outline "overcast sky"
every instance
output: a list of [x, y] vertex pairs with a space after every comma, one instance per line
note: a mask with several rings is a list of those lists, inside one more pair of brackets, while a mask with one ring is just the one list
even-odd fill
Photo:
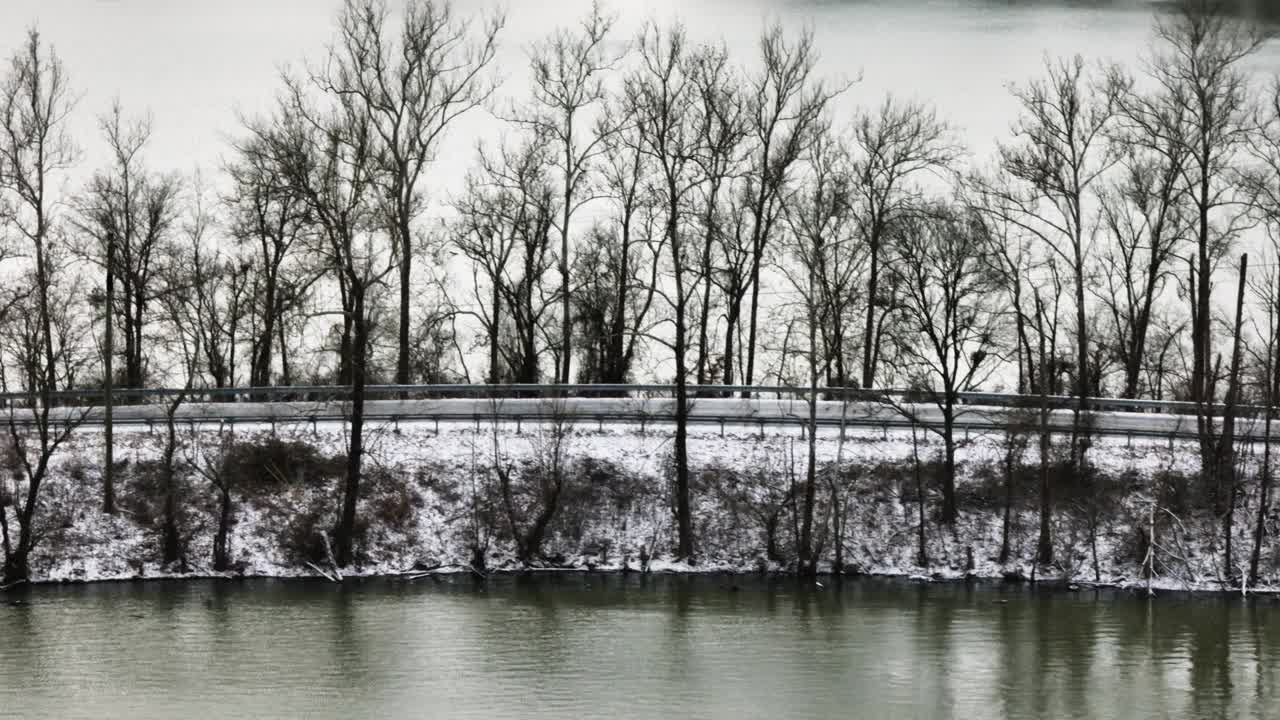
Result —
[[[1043, 54], [1083, 53], [1092, 58], [1132, 59], [1148, 37], [1152, 6], [1144, 0], [1119, 0], [1098, 5], [1062, 2], [1009, 3], [971, 0], [616, 0], [605, 4], [617, 12], [626, 38], [644, 18], [683, 19], [696, 39], [724, 38], [738, 63], [754, 62], [755, 40], [764, 21], [772, 16], [797, 29], [808, 23], [815, 29], [823, 75], [865, 78], [844, 98], [847, 105], [877, 103], [886, 91], [933, 102], [978, 153], [985, 153], [996, 136], [1005, 134], [1015, 109], [1004, 85], [1037, 74]], [[129, 113], [152, 112], [155, 136], [148, 157], [154, 167], [190, 172], [196, 168], [215, 169], [236, 126], [236, 110], [252, 114], [264, 109], [278, 85], [278, 66], [322, 57], [341, 0], [0, 0], [0, 53], [7, 57], [22, 39], [24, 26], [36, 25], [62, 56], [81, 100], [73, 121], [74, 134], [86, 153], [78, 172], [86, 173], [104, 160], [95, 122], [117, 94]], [[526, 46], [558, 26], [572, 23], [587, 11], [590, 0], [506, 0], [507, 21], [498, 61], [507, 82], [502, 91], [516, 95], [522, 90]], [[467, 134], [484, 123], [477, 117], [456, 131], [441, 163], [467, 164], [475, 140]], [[494, 8], [490, 0], [454, 0], [460, 16]]]
[[[225, 135], [236, 128], [236, 109], [253, 112], [264, 108], [277, 86], [277, 66], [322, 56], [341, 0], [0, 0], [0, 50], [6, 58], [22, 40], [24, 27], [35, 25], [63, 58], [80, 99], [75, 119], [77, 129], [89, 132], [85, 162], [93, 165], [99, 149], [93, 123], [117, 94], [129, 112], [152, 112], [155, 134], [150, 156], [186, 171], [191, 164], [214, 165], [225, 146]], [[520, 72], [524, 46], [559, 23], [569, 23], [589, 9], [589, 0], [556, 0], [547, 3], [516, 0], [507, 4], [508, 24], [502, 36], [501, 64], [505, 73]], [[629, 22], [648, 13], [661, 18], [674, 16], [677, 0], [617, 3]], [[458, 13], [470, 15], [496, 6], [481, 0], [456, 0]], [[742, 12], [729, 19], [750, 17], [747, 27], [759, 26], [760, 13]], [[710, 20], [715, 14], [691, 13], [691, 20]], [[703, 0], [700, 4], [710, 11], [717, 0]], [[751, 3], [736, 2], [738, 8], [748, 8]]]

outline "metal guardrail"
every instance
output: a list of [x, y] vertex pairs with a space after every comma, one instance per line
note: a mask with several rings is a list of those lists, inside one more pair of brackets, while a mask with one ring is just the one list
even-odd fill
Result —
[[[491, 421], [535, 423], [571, 414], [575, 423], [626, 423], [643, 425], [672, 422], [674, 385], [629, 384], [625, 385], [379, 385], [367, 387], [366, 418], [379, 422], [483, 423]], [[293, 386], [287, 387], [118, 390], [114, 425], [156, 425], [166, 421], [164, 401], [184, 396], [175, 418], [182, 424], [313, 424], [347, 419], [349, 386]], [[691, 403], [690, 424], [736, 426], [797, 425], [807, 422], [807, 388], [783, 386], [716, 386], [688, 386]], [[873, 428], [910, 427], [909, 412], [920, 425], [935, 426], [942, 422], [937, 407], [918, 391], [820, 388], [818, 425]], [[1090, 434], [1127, 437], [1196, 438], [1197, 420], [1192, 403], [1094, 398], [1089, 401]], [[992, 432], [1008, 428], [1016, 410], [1038, 411], [1041, 397], [988, 393], [962, 393], [955, 428], [963, 432]], [[94, 426], [103, 424], [103, 406], [84, 403], [103, 398], [101, 390], [59, 392], [51, 411], [54, 421]], [[31, 395], [10, 392], [0, 397], [9, 408], [0, 411], [0, 423], [32, 424]], [[1070, 432], [1078, 399], [1064, 396], [1049, 397], [1053, 432]], [[1238, 436], [1261, 439], [1259, 414], [1242, 409]], [[1031, 425], [1033, 412], [1025, 412], [1015, 419], [1018, 425]]]
[[[366, 385], [366, 397], [370, 399], [390, 398], [415, 399], [532, 397], [674, 397], [677, 386], [670, 384], [471, 384], [392, 385]], [[291, 402], [347, 399], [351, 391], [350, 386], [265, 386], [222, 388], [116, 388], [112, 395], [115, 404], [122, 405], [174, 399], [183, 395], [186, 402]], [[1194, 415], [1198, 411], [1195, 402], [1091, 397], [1086, 399], [1086, 408], [1095, 411]], [[899, 389], [869, 389], [845, 387], [818, 387], [820, 399], [857, 402], [930, 402], [930, 391]], [[737, 396], [807, 398], [810, 389], [806, 386], [756, 385], [691, 385], [686, 386], [689, 397], [732, 397]], [[984, 392], [961, 392], [956, 395], [959, 404], [998, 407], [1038, 408], [1043, 400], [1040, 396]], [[104, 403], [107, 393], [101, 389], [72, 389], [50, 393], [51, 404], [96, 406]], [[24, 392], [0, 392], [0, 406], [32, 407], [40, 399], [38, 394]], [[1074, 408], [1080, 403], [1076, 396], [1053, 395], [1046, 398], [1050, 409]], [[1242, 414], [1260, 414], [1265, 408], [1242, 405], [1236, 409]], [[1209, 407], [1209, 414], [1220, 414], [1223, 405]]]

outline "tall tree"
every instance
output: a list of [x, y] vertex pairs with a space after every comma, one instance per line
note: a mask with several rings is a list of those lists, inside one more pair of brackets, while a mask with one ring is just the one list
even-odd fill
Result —
[[860, 233], [869, 251], [865, 293], [866, 301], [862, 338], [861, 387], [870, 389], [875, 383], [882, 342], [880, 333], [886, 314], [893, 312], [893, 301], [886, 299], [882, 286], [883, 265], [891, 249], [887, 246], [897, 222], [921, 203], [921, 192], [916, 181], [925, 175], [944, 176], [960, 152], [947, 123], [938, 117], [935, 109], [917, 102], [898, 100], [889, 95], [875, 110], [859, 112], [853, 126], [853, 136], [858, 150], [854, 190], [857, 196]]
[[[783, 265], [783, 272], [807, 306], [812, 304], [817, 335], [821, 342], [821, 351], [810, 350], [827, 385], [845, 388], [850, 371], [847, 344], [859, 297], [855, 285], [865, 269], [870, 249], [857, 230], [857, 178], [847, 137], [828, 129], [818, 135], [806, 156], [807, 173], [787, 208], [788, 246], [793, 263]], [[795, 277], [797, 272], [803, 273], [801, 280]], [[814, 288], [807, 287], [810, 279]]]
[[1243, 64], [1258, 48], [1266, 36], [1258, 26], [1235, 15], [1219, 0], [1180, 0], [1168, 15], [1157, 18], [1154, 45], [1146, 62], [1146, 74], [1159, 90], [1148, 101], [1126, 108], [1126, 116], [1147, 119], [1145, 125], [1175, 143], [1186, 154], [1180, 171], [1180, 191], [1185, 194], [1191, 216], [1190, 286], [1192, 357], [1190, 400], [1196, 403], [1203, 470], [1206, 480], [1218, 488], [1221, 474], [1231, 472], [1222, 464], [1221, 446], [1211, 417], [1217, 383], [1213, 346], [1213, 297], [1215, 271], [1233, 242], [1250, 222], [1242, 197], [1236, 167], [1252, 130], [1250, 83]]
[[[344, 568], [354, 560], [354, 535], [364, 452], [364, 411], [369, 362], [373, 294], [398, 265], [379, 241], [383, 227], [375, 199], [378, 192], [375, 133], [363, 108], [345, 93], [326, 93], [319, 103], [311, 102], [309, 85], [288, 75], [275, 117], [249, 126], [264, 161], [278, 165], [281, 174], [304, 199], [318, 240], [314, 248], [334, 275], [341, 289], [344, 342], [340, 355], [343, 381], [351, 386], [347, 464], [340, 517], [335, 534], [335, 561]], [[321, 80], [311, 84], [326, 87]]]
[[546, 281], [553, 262], [554, 185], [548, 174], [548, 151], [541, 135], [536, 133], [513, 147], [503, 146], [495, 155], [481, 151], [480, 169], [468, 178], [466, 191], [455, 204], [460, 220], [451, 242], [472, 264], [476, 310], [472, 312], [482, 325], [488, 345], [490, 383], [511, 382], [529, 384], [541, 381], [541, 361], [552, 333], [547, 319], [553, 309], [554, 288]]
[[1092, 187], [1115, 162], [1106, 142], [1106, 133], [1111, 124], [1115, 108], [1113, 85], [1093, 83], [1087, 75], [1083, 58], [1078, 55], [1069, 60], [1045, 61], [1046, 76], [1011, 90], [1022, 107], [1022, 114], [1014, 126], [1015, 140], [999, 147], [1004, 170], [1023, 184], [1026, 191], [1006, 196], [1005, 216], [1039, 238], [1072, 271], [1075, 312], [1075, 393], [1077, 401], [1072, 437], [1072, 463], [1082, 469], [1087, 442], [1082, 432], [1088, 397], [1092, 394], [1090, 367], [1091, 337], [1086, 303], [1093, 236], [1088, 208]]
[[[799, 196], [789, 205], [786, 220], [790, 231], [786, 243], [791, 262], [782, 264], [783, 273], [801, 299], [807, 336], [808, 391], [807, 448], [806, 474], [799, 509], [798, 563], [801, 572], [812, 575], [817, 573], [818, 549], [814, 534], [817, 476], [817, 408], [819, 379], [832, 365], [832, 354], [841, 352], [847, 299], [854, 274], [859, 267], [862, 253], [852, 232], [851, 179], [847, 164], [847, 150], [836, 144], [831, 136], [823, 133], [813, 144], [808, 155], [809, 172]], [[836, 366], [843, 367], [842, 360], [837, 359]]]
[[66, 259], [65, 239], [59, 229], [57, 185], [78, 156], [66, 129], [75, 102], [64, 66], [53, 48], [43, 44], [38, 31], [30, 30], [20, 48], [10, 57], [6, 74], [0, 80], [0, 200], [2, 228], [28, 260], [5, 302], [16, 319], [4, 325], [10, 336], [2, 346], [7, 356], [0, 364], [0, 381], [10, 390], [4, 368], [15, 367], [22, 373], [28, 391], [34, 394], [30, 431], [19, 427], [12, 406], [8, 414], [7, 439], [20, 465], [21, 484], [11, 499], [17, 525], [16, 542], [8, 524], [8, 507], [0, 505], [0, 538], [4, 553], [3, 585], [29, 579], [31, 553], [45, 534], [39, 525], [40, 491], [48, 475], [50, 459], [73, 432], [76, 418], [59, 419], [53, 415], [54, 393], [72, 383], [80, 328], [74, 327], [76, 308], [58, 297], [71, 298], [77, 289], [70, 286], [62, 265]]
[[1255, 116], [1255, 132], [1249, 136], [1248, 154], [1254, 162], [1243, 178], [1254, 217], [1260, 221], [1269, 241], [1272, 262], [1261, 262], [1262, 271], [1249, 283], [1255, 303], [1261, 307], [1258, 314], [1264, 323], [1256, 329], [1260, 342], [1253, 354], [1261, 376], [1257, 379], [1264, 408], [1263, 456], [1258, 471], [1258, 508], [1254, 523], [1248, 577], [1250, 586], [1258, 583], [1263, 544], [1267, 534], [1267, 520], [1271, 513], [1274, 460], [1272, 456], [1272, 433], [1280, 408], [1280, 78], [1275, 78]]
[[405, 6], [398, 31], [389, 27], [390, 13], [385, 0], [346, 0], [338, 22], [338, 36], [320, 83], [365, 118], [370, 136], [371, 181], [380, 187], [380, 210], [393, 242], [399, 278], [399, 308], [395, 383], [409, 384], [412, 262], [415, 248], [414, 222], [425, 206], [423, 180], [449, 127], [461, 116], [485, 103], [496, 87], [485, 72], [495, 56], [497, 36], [506, 19], [497, 13], [477, 23], [456, 16], [448, 0], [410, 0]]
[[[749, 109], [748, 130], [751, 144], [741, 201], [750, 221], [748, 285], [750, 289], [744, 384], [753, 383], [755, 368], [761, 275], [770, 241], [782, 216], [787, 192], [796, 165], [822, 123], [827, 104], [845, 88], [831, 88], [814, 76], [818, 57], [813, 45], [813, 35], [807, 29], [795, 38], [788, 38], [781, 25], [775, 23], [764, 29], [759, 42], [760, 66], [748, 81], [748, 96], [753, 99]], [[726, 337], [732, 337], [736, 328], [726, 327]], [[726, 365], [733, 353], [726, 352]]]
[[1099, 193], [1101, 228], [1107, 240], [1100, 258], [1102, 284], [1097, 296], [1116, 331], [1111, 352], [1120, 364], [1123, 372], [1122, 397], [1134, 398], [1151, 389], [1141, 387], [1152, 329], [1158, 319], [1159, 303], [1174, 273], [1173, 263], [1186, 239], [1189, 217], [1182, 188], [1182, 173], [1187, 153], [1178, 131], [1178, 107], [1160, 107], [1135, 94], [1132, 83], [1118, 71], [1112, 71], [1112, 82], [1118, 84], [1117, 102], [1120, 113], [1111, 141], [1118, 147], [1118, 170]]
[[[735, 187], [734, 180], [742, 172], [743, 146], [749, 132], [748, 119], [750, 103], [739, 76], [730, 66], [728, 52], [722, 47], [710, 46], [691, 57], [690, 73], [698, 94], [700, 150], [695, 159], [703, 179], [698, 188], [696, 213], [702, 236], [697, 263], [699, 269], [697, 283], [701, 286], [698, 310], [698, 353], [695, 365], [695, 383], [701, 385], [711, 380], [712, 345], [714, 341], [712, 319], [716, 301], [712, 293], [718, 284], [716, 274], [724, 274], [723, 268], [718, 267], [717, 249], [726, 246], [726, 235], [735, 224], [725, 215], [732, 210], [725, 200]], [[736, 282], [728, 286], [733, 289], [730, 326], [737, 328], [744, 288], [740, 270], [746, 266], [740, 262], [730, 273]], [[726, 370], [726, 383], [732, 383], [732, 363], [728, 356], [733, 351], [732, 334], [726, 333], [726, 355], [723, 360]]]
[[987, 261], [991, 241], [978, 218], [965, 208], [938, 204], [900, 222], [893, 265], [901, 295], [900, 310], [891, 327], [908, 384], [941, 412], [942, 425], [925, 425], [943, 441], [943, 503], [939, 518], [945, 523], [954, 523], [958, 516], [955, 485], [956, 421], [965, 414], [959, 403], [959, 394], [976, 388], [998, 369], [1003, 340], [999, 335], [999, 319], [1004, 315], [996, 277]]
[[656, 233], [661, 234], [661, 211], [655, 200], [655, 190], [651, 187], [652, 167], [638, 124], [621, 120], [629, 115], [625, 97], [618, 97], [607, 105], [603, 124], [610, 130], [599, 165], [600, 193], [606, 210], [591, 231], [591, 240], [576, 258], [578, 278], [582, 278], [575, 298], [582, 345], [582, 363], [578, 375], [579, 381], [612, 384], [628, 382], [632, 375], [632, 367], [647, 330], [658, 284], [659, 263], [645, 255]]
[[560, 331], [555, 354], [557, 358], [555, 381], [568, 384], [573, 355], [573, 295], [575, 288], [571, 280], [574, 250], [571, 237], [574, 214], [596, 196], [590, 176], [595, 159], [606, 149], [609, 136], [617, 130], [616, 126], [602, 121], [608, 116], [590, 116], [601, 107], [606, 97], [605, 81], [620, 57], [607, 45], [615, 19], [604, 12], [599, 2], [593, 2], [591, 10], [575, 29], [559, 28], [529, 50], [529, 60], [533, 72], [531, 104], [513, 114], [516, 121], [534, 128], [538, 137], [548, 145], [546, 158], [558, 173], [557, 210], [554, 221], [560, 244], [556, 259], [560, 278], [559, 298], [561, 313]]
[[148, 351], [146, 332], [160, 290], [157, 269], [169, 243], [178, 211], [180, 183], [176, 176], [157, 173], [146, 166], [143, 154], [151, 136], [150, 120], [146, 118], [129, 120], [118, 101], [100, 121], [100, 126], [111, 152], [112, 164], [95, 174], [82, 201], [80, 226], [94, 241], [85, 251], [94, 264], [105, 265], [109, 253], [115, 261], [110, 273], [119, 285], [120, 301], [111, 303], [119, 315], [110, 322], [118, 322], [124, 333], [124, 387], [142, 388], [146, 381]]
[[251, 137], [236, 146], [234, 158], [225, 168], [231, 188], [224, 201], [229, 212], [228, 233], [242, 251], [251, 272], [250, 297], [245, 300], [250, 329], [249, 356], [249, 383], [251, 387], [272, 386], [276, 359], [280, 363], [279, 381], [287, 385], [292, 380], [288, 360], [289, 345], [286, 330], [288, 316], [300, 309], [310, 289], [322, 274], [308, 266], [298, 251], [304, 234], [311, 222], [304, 197], [289, 184], [280, 167], [268, 161], [270, 154], [261, 147], [262, 141]]
[[697, 89], [689, 73], [690, 57], [696, 52], [688, 47], [685, 29], [678, 24], [664, 29], [650, 23], [642, 29], [638, 42], [639, 67], [626, 77], [624, 90], [628, 115], [636, 122], [643, 152], [653, 165], [656, 202], [662, 213], [661, 230], [650, 242], [655, 263], [665, 258], [671, 284], [657, 289], [667, 307], [672, 328], [670, 339], [652, 335], [672, 352], [674, 363], [675, 400], [674, 479], [674, 505], [678, 534], [676, 555], [690, 561], [695, 555], [690, 492], [687, 435], [689, 406], [688, 383], [689, 330], [696, 289], [696, 258], [688, 235], [689, 205], [700, 178], [693, 160], [699, 150]]

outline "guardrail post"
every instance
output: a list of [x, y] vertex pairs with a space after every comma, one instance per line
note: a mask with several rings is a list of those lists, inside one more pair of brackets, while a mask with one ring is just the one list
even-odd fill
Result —
[[888, 437], [887, 436], [887, 432], [888, 428], [887, 424], [882, 424], [882, 439], [887, 441]]
[[440, 434], [439, 433], [439, 420], [438, 416], [433, 416], [432, 418], [434, 425], [434, 430], [436, 435]]
[[516, 416], [515, 418], [517, 425], [517, 429], [516, 434], [519, 435], [522, 433], [522, 419], [520, 416]]
[[718, 418], [719, 422], [720, 436], [724, 438], [725, 432], [725, 419], [722, 417]]
[[596, 417], [598, 426], [598, 432], [603, 432], [603, 428], [602, 426], [603, 420], [602, 416], [597, 415]]
[[1132, 448], [1132, 443], [1133, 437], [1132, 432], [1126, 433], [1127, 442], [1126, 446], [1130, 449]]
[[760, 433], [760, 437], [763, 439], [765, 436], [765, 422], [762, 420], [759, 421]]

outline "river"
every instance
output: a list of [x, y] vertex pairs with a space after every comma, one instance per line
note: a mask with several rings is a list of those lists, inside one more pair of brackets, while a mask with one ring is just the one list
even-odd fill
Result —
[[1045, 591], [1009, 586], [972, 586], [866, 579], [799, 588], [794, 581], [712, 577], [571, 575], [531, 579], [370, 581], [341, 586], [311, 581], [186, 582], [37, 587], [0, 605], [0, 716], [7, 718], [426, 718], [1127, 718], [1280, 717], [1280, 604], [1217, 596], [1141, 597], [1125, 593]]

